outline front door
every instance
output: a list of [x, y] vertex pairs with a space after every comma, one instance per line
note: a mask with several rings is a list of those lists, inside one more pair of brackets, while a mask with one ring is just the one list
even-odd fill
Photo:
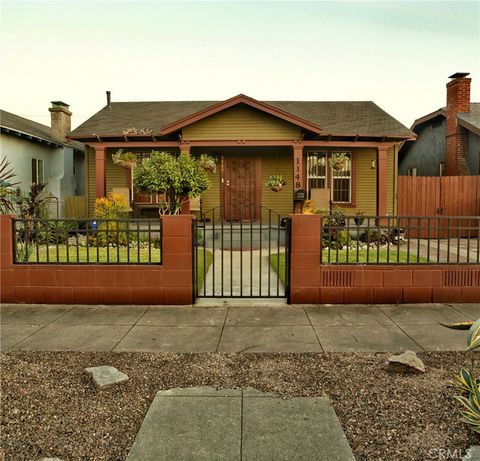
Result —
[[253, 221], [257, 219], [257, 213], [260, 202], [260, 159], [250, 156], [243, 156], [232, 155], [224, 157], [223, 162], [222, 174], [224, 219], [228, 221]]

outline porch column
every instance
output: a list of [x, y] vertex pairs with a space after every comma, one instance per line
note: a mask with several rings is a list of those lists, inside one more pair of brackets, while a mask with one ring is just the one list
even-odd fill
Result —
[[[190, 155], [190, 147], [191, 147], [189, 143], [182, 142], [180, 145], [180, 153], [186, 155]], [[190, 214], [190, 200], [186, 200], [182, 205], [181, 210], [181, 214]]]
[[105, 197], [106, 193], [106, 185], [105, 162], [105, 146], [95, 146], [95, 155], [96, 177], [96, 198]]
[[180, 153], [183, 154], [190, 155], [190, 147], [191, 147], [189, 143], [182, 142], [180, 145]]
[[294, 184], [293, 190], [294, 192], [294, 214], [302, 213], [303, 200], [295, 200], [297, 196], [297, 191], [304, 191], [303, 159], [303, 144], [300, 142], [293, 142], [293, 164], [294, 172], [293, 170]]
[[379, 216], [386, 216], [387, 212], [387, 153], [388, 147], [384, 146], [378, 146], [377, 149], [377, 203], [376, 214]]

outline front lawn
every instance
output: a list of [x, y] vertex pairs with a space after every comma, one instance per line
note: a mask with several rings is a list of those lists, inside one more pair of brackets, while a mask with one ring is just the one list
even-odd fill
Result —
[[196, 269], [197, 285], [200, 290], [203, 285], [203, 282], [206, 275], [212, 262], [213, 258], [213, 254], [209, 250], [205, 250], [201, 248], [197, 248], [196, 259], [197, 257], [197, 265]]
[[[58, 246], [52, 245], [47, 246], [45, 245], [38, 246], [38, 253], [36, 247], [32, 246], [31, 254], [29, 255], [28, 262], [35, 263], [89, 263], [93, 264], [100, 263], [134, 263], [157, 264], [161, 262], [161, 254], [160, 249], [152, 246], [150, 248], [129, 248], [125, 246], [115, 247], [101, 247], [91, 246], [91, 247], [67, 245], [63, 244]], [[17, 261], [21, 263], [21, 259], [17, 255]]]
[[[404, 251], [399, 251], [397, 255], [397, 249], [391, 249], [388, 253], [386, 249], [382, 248], [377, 253], [377, 249], [369, 249], [367, 260], [367, 250], [359, 250], [357, 255], [357, 250], [349, 250], [347, 263], [347, 250], [332, 250], [324, 249], [322, 252], [322, 263], [325, 264], [357, 264], [376, 263], [390, 264], [401, 263], [427, 263], [429, 259], [412, 253], [408, 254]], [[281, 283], [285, 283], [285, 253], [280, 253], [279, 257], [275, 254], [270, 256], [270, 265], [278, 273], [277, 263], [279, 266]], [[280, 262], [278, 264], [278, 258], [280, 258]]]

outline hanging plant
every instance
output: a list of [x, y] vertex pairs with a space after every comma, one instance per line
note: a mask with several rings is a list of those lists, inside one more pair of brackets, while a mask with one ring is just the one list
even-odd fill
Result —
[[282, 175], [275, 174], [270, 176], [269, 177], [266, 183], [266, 187], [269, 187], [272, 191], [277, 192], [281, 191], [284, 187], [286, 184], [285, 180], [284, 180]]
[[204, 170], [208, 172], [215, 173], [216, 171], [216, 162], [214, 158], [206, 154], [202, 154], [199, 159], [199, 163], [200, 165]]
[[133, 152], [125, 152], [121, 149], [116, 152], [117, 153], [112, 154], [112, 159], [114, 163], [126, 168], [131, 168], [139, 163], [139, 158], [137, 154]]
[[329, 165], [336, 171], [340, 171], [344, 168], [346, 163], [349, 158], [347, 154], [343, 153], [333, 153], [330, 158], [329, 161]]

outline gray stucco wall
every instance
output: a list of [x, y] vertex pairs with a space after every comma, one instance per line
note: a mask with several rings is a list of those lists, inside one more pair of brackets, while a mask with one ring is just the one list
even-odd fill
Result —
[[407, 175], [407, 168], [416, 167], [418, 176], [439, 176], [440, 162], [444, 161], [445, 157], [446, 144], [445, 137], [445, 121], [444, 119], [436, 124], [431, 123], [419, 128], [417, 134], [418, 137], [416, 141], [410, 142], [402, 148], [403, 154], [400, 158], [399, 163], [399, 175]]
[[468, 138], [468, 150], [467, 161], [469, 168], [470, 174], [475, 175], [480, 175], [480, 136], [476, 135], [469, 131]]
[[[73, 149], [68, 147], [57, 148], [26, 140], [12, 135], [0, 134], [1, 156], [6, 158], [10, 161], [16, 175], [15, 181], [20, 183], [19, 186], [22, 191], [28, 192], [32, 182], [32, 169], [31, 164], [32, 158], [41, 159], [44, 161], [44, 180], [47, 184], [45, 191], [52, 194], [59, 199], [60, 202], [64, 202], [65, 198], [76, 194], [76, 179], [74, 174], [73, 161]], [[60, 217], [63, 217], [63, 203], [60, 203]], [[51, 206], [52, 213], [55, 207]]]

